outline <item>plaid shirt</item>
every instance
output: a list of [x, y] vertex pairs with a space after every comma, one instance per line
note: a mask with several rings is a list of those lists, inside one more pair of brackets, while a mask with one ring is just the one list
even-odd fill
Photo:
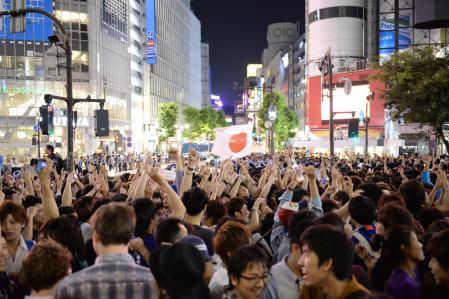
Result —
[[88, 299], [92, 298], [99, 299], [106, 299], [113, 298], [117, 299], [134, 298], [143, 298], [154, 299], [158, 298], [156, 284], [152, 274], [149, 269], [135, 264], [133, 258], [128, 254], [116, 253], [118, 254], [105, 254], [97, 257], [95, 265], [81, 271], [75, 273], [63, 280], [56, 293], [55, 299]]

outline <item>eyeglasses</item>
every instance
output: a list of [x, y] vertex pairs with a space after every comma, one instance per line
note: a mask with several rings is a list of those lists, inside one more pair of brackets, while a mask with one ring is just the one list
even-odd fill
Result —
[[268, 284], [271, 279], [271, 274], [270, 272], [266, 272], [261, 276], [255, 275], [251, 276], [247, 277], [249, 276], [240, 275], [240, 277], [249, 281], [249, 283], [254, 285], [258, 283], [262, 279], [265, 285]]

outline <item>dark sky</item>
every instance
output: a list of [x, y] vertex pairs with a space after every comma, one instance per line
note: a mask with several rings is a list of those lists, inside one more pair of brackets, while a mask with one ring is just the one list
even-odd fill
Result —
[[212, 93], [220, 95], [225, 102], [225, 109], [228, 113], [232, 111], [233, 103], [238, 94], [232, 88], [234, 80], [238, 82], [240, 87], [246, 72], [246, 65], [252, 63], [261, 63], [262, 50], [267, 47], [267, 25], [278, 22], [300, 22], [301, 35], [304, 31], [304, 0], [194, 0], [191, 7], [201, 23], [202, 31], [202, 41], [210, 44], [210, 63], [212, 70]]

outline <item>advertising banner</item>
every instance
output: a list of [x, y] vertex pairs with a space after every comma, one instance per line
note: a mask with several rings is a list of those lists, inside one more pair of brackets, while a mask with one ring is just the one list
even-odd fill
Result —
[[[385, 20], [380, 20], [379, 24], [380, 28], [379, 37], [379, 53], [381, 56], [391, 54], [395, 52], [395, 39], [396, 35], [395, 26], [395, 19], [387, 19]], [[400, 16], [399, 21], [399, 49], [404, 49], [408, 48], [411, 44], [410, 29], [408, 28], [410, 25], [410, 16]]]
[[146, 64], [156, 64], [156, 23], [155, 4], [155, 0], [147, 0], [146, 9], [146, 31], [147, 29], [146, 36], [147, 41], [146, 60]]

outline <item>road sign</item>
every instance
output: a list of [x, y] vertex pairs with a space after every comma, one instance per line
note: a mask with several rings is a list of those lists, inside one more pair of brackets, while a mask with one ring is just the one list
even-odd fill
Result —
[[128, 144], [127, 142], [127, 147], [130, 148], [132, 147], [132, 143], [130, 141]]
[[33, 132], [38, 132], [39, 130], [39, 125], [34, 125], [33, 130], [35, 131]]

